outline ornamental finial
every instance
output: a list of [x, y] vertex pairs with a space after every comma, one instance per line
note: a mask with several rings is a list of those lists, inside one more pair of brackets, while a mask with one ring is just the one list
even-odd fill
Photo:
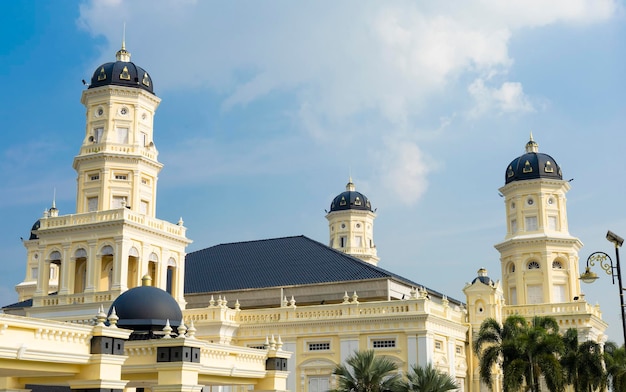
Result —
[[131, 54], [126, 50], [125, 43], [125, 24], [124, 22], [123, 33], [121, 49], [116, 53], [116, 57], [117, 61], [128, 62], [130, 62]]

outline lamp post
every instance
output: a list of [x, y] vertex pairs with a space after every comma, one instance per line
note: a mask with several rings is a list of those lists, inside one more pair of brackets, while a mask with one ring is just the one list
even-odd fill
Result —
[[598, 275], [590, 270], [590, 266], [594, 266], [596, 262], [600, 264], [599, 265], [607, 274], [611, 275], [613, 284], [615, 284], [615, 278], [617, 278], [619, 289], [621, 313], [624, 342], [626, 346], [626, 316], [624, 304], [624, 291], [622, 283], [622, 279], [620, 263], [619, 250], [623, 243], [624, 239], [612, 232], [608, 230], [606, 237], [608, 241], [614, 244], [616, 261], [614, 266], [613, 261], [609, 255], [603, 252], [593, 252], [587, 259], [587, 263], [585, 271], [579, 278], [585, 283], [592, 283], [598, 279]]

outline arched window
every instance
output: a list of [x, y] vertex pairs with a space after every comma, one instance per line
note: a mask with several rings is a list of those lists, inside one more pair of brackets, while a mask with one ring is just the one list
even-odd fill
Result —
[[166, 286], [166, 290], [169, 294], [173, 294], [176, 276], [176, 260], [173, 258], [169, 258], [167, 266]]
[[536, 261], [531, 261], [530, 263], [529, 261], [527, 268], [528, 270], [539, 269], [540, 267], [539, 263]]
[[555, 269], [563, 269], [563, 266], [561, 262], [557, 260], [554, 260], [552, 263], [552, 268]]
[[86, 284], [86, 268], [87, 252], [84, 248], [80, 248], [75, 251], [75, 261], [74, 288], [73, 293], [80, 293], [84, 291]]
[[509, 266], [509, 271], [510, 273], [514, 273], [516, 268], [514, 263], [511, 263]]
[[106, 255], [110, 256], [114, 254], [113, 247], [109, 245], [105, 245], [107, 246], [103, 246], [100, 253], [104, 256]]

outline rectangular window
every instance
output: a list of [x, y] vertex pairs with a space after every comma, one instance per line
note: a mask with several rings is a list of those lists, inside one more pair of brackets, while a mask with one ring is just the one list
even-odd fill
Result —
[[257, 345], [250, 345], [247, 347], [255, 349], [260, 349], [262, 350], [266, 348], [265, 345], [261, 344]]
[[558, 230], [557, 223], [557, 217], [555, 216], [548, 216], [548, 225], [549, 229], [554, 231]]
[[376, 339], [378, 340], [373, 340], [371, 341], [372, 345], [372, 348], [395, 348], [396, 346], [396, 340], [394, 339]]
[[340, 239], [340, 247], [343, 248], [347, 246], [347, 237], [345, 236], [341, 236]]
[[543, 303], [543, 292], [542, 285], [529, 285], [527, 289], [528, 291], [528, 304], [538, 304]]
[[115, 179], [118, 180], [126, 180], [128, 179], [128, 175], [124, 173], [116, 173], [114, 176]]
[[530, 217], [526, 217], [525, 220], [525, 231], [535, 231], [538, 229], [537, 222], [537, 218], [536, 216], [532, 216]]
[[148, 178], [142, 177], [141, 182], [144, 185], [148, 185], [150, 184], [150, 180]]
[[330, 342], [318, 342], [314, 343], [308, 343], [308, 351], [325, 351], [330, 350]]
[[566, 302], [566, 286], [564, 285], [554, 285], [553, 288], [553, 293], [554, 299], [553, 297], [553, 302], [557, 303], [561, 303]]
[[91, 174], [89, 177], [90, 181], [96, 181], [100, 179], [99, 174], [95, 173], [97, 174]]
[[443, 345], [442, 341], [437, 340], [436, 342], [435, 340], [435, 349], [438, 350], [442, 350]]
[[357, 236], [354, 238], [355, 242], [354, 246], [357, 247], [361, 247], [362, 245], [362, 236]]
[[142, 199], [140, 206], [140, 213], [146, 215], [144, 214], [148, 214], [148, 209], [149, 205], [147, 201], [143, 201]]
[[517, 305], [517, 292], [515, 287], [511, 287], [510, 290], [510, 296], [509, 301], [510, 305]]
[[95, 197], [89, 197], [87, 200], [88, 208], [88, 212], [93, 212], [98, 210], [98, 198], [97, 196]]
[[308, 392], [326, 392], [330, 390], [330, 382], [329, 377], [309, 377], [308, 386]]
[[144, 147], [148, 145], [148, 137], [146, 133], [144, 132], [142, 132], [140, 133], [141, 145], [144, 146]]
[[117, 138], [117, 143], [124, 144], [128, 144], [128, 139], [129, 129], [127, 128], [116, 128]]
[[456, 346], [455, 352], [457, 353], [455, 354], [462, 355], [463, 351], [463, 347], [461, 346]]
[[38, 267], [32, 267], [31, 270], [31, 278], [34, 279], [38, 279]]
[[99, 143], [102, 141], [103, 133], [103, 128], [101, 127], [94, 129], [94, 141], [95, 143]]
[[121, 208], [126, 205], [126, 197], [124, 196], [113, 196], [112, 203], [112, 209]]
[[511, 233], [516, 233], [517, 231], [517, 221], [516, 219], [512, 219], [511, 222]]

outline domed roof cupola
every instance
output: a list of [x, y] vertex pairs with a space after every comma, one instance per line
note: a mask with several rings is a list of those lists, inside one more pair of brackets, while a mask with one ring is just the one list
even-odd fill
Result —
[[133, 288], [121, 294], [113, 303], [107, 314], [110, 316], [114, 307], [118, 318], [117, 327], [133, 330], [130, 339], [138, 340], [154, 338], [158, 338], [169, 319], [170, 327], [176, 330], [182, 319], [182, 312], [179, 305], [170, 294], [165, 291], [155, 287], [151, 286], [151, 278], [147, 276], [143, 278], [143, 285], [138, 287]]
[[531, 132], [530, 139], [526, 145], [526, 153], [515, 159], [508, 165], [505, 175], [505, 185], [515, 181], [529, 180], [533, 179], [544, 178], [562, 180], [562, 174], [561, 169], [553, 158], [549, 155], [538, 152], [538, 145], [534, 140]]
[[480, 268], [478, 271], [478, 276], [472, 281], [472, 285], [473, 284], [478, 281], [482, 283], [493, 287], [494, 283], [487, 275], [487, 270], [484, 268]]
[[90, 82], [89, 89], [103, 86], [112, 85], [139, 88], [154, 94], [152, 80], [147, 71], [131, 62], [131, 54], [125, 49], [125, 42], [123, 39], [121, 48], [116, 54], [116, 61], [107, 63], [101, 65], [95, 70]]
[[372, 211], [371, 204], [368, 198], [361, 193], [356, 191], [356, 189], [351, 177], [346, 186], [346, 190], [334, 198], [330, 207], [330, 212], [346, 210], [361, 210]]

